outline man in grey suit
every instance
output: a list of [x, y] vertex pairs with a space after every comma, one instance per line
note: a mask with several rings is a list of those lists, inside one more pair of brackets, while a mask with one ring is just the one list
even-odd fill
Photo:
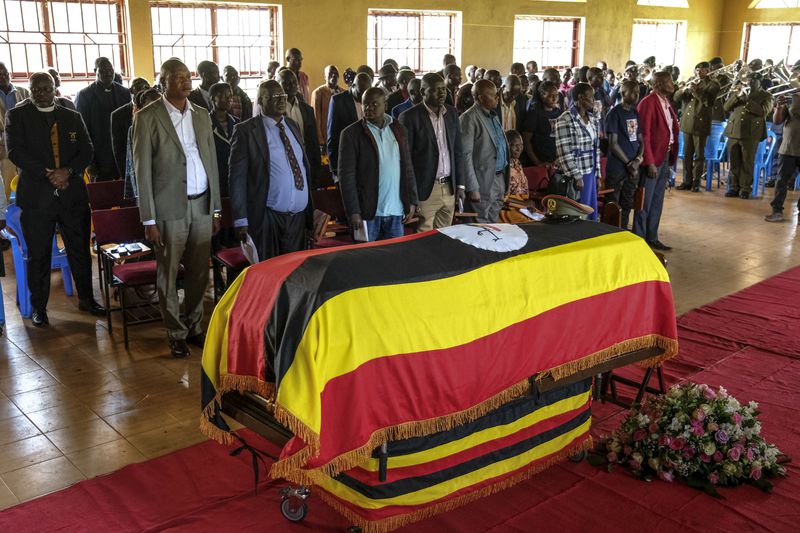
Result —
[[472, 93], [476, 103], [459, 117], [460, 123], [464, 164], [465, 181], [469, 199], [470, 209], [478, 213], [477, 223], [496, 223], [508, 188], [509, 178], [508, 170], [509, 158], [509, 150], [502, 126], [495, 110], [498, 104], [498, 95], [496, 86], [491, 80], [479, 80], [473, 85]]
[[[162, 315], [167, 329], [171, 352], [174, 357], [184, 357], [190, 354], [187, 342], [202, 347], [205, 339], [201, 326], [203, 314], [203, 297], [208, 284], [208, 261], [212, 234], [216, 234], [220, 227], [220, 203], [218, 169], [210, 117], [206, 110], [191, 104], [187, 99], [191, 89], [191, 73], [180, 60], [170, 59], [161, 66], [160, 77], [165, 94], [137, 114], [133, 134], [133, 151], [139, 196], [139, 208], [147, 239], [155, 245], [158, 268], [157, 285]], [[184, 302], [186, 322], [181, 322], [177, 286], [179, 265], [184, 267]]]

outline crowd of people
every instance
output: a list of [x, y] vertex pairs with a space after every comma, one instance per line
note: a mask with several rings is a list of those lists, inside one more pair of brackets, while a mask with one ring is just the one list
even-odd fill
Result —
[[[462, 69], [448, 53], [440, 71], [421, 75], [389, 58], [377, 71], [366, 65], [341, 72], [335, 64], [324, 67], [325, 84], [311, 89], [300, 49], [288, 49], [284, 65], [272, 61], [253, 101], [243, 89], [237, 68], [203, 61], [195, 67], [201, 82], [193, 89], [191, 69], [176, 57], [162, 64], [155, 85], [140, 77], [123, 87], [110, 60], [101, 56], [94, 64], [96, 80], [70, 100], [60, 94], [56, 70], [33, 74], [29, 90], [11, 84], [7, 68], [0, 63], [0, 108], [5, 132], [1, 166], [7, 192], [11, 177], [19, 174], [16, 195], [30, 252], [29, 271], [34, 325], [45, 326], [51, 245], [57, 223], [64, 238], [82, 309], [98, 314], [105, 312], [92, 298], [89, 252], [90, 218], [83, 173], [95, 181], [124, 179], [126, 195], [137, 198], [147, 240], [155, 244], [158, 273], [157, 290], [173, 356], [187, 356], [190, 344], [202, 346], [203, 295], [208, 284], [208, 258], [212, 247], [229, 246], [251, 238], [260, 260], [306, 248], [313, 221], [312, 192], [329, 172], [338, 186], [349, 224], [371, 241], [401, 236], [412, 221], [417, 232], [449, 226], [457, 212], [474, 213], [477, 223], [525, 221], [518, 207], [531, 205], [524, 166], [546, 167], [552, 190], [589, 206], [597, 218], [598, 190], [606, 188], [605, 201], [619, 203], [623, 224], [658, 250], [671, 249], [658, 238], [666, 186], [678, 156], [679, 131], [684, 137], [684, 177], [677, 189], [700, 192], [706, 142], [713, 123], [727, 120], [731, 168], [729, 197], [749, 198], [756, 145], [765, 137], [768, 115], [783, 126], [782, 163], [770, 221], [780, 220], [788, 184], [800, 165], [800, 101], [778, 97], [775, 107], [758, 64], [751, 62], [744, 82], [718, 58], [696, 64], [693, 77], [680, 84], [678, 67], [657, 67], [652, 57], [639, 64], [629, 61], [620, 77], [604, 63], [570, 69], [539, 68], [535, 61], [511, 64], [508, 74], [471, 64]], [[234, 229], [220, 232], [222, 201], [229, 196]], [[177, 286], [179, 270], [183, 280], [185, 312], [180, 313]], [[606, 158], [605, 175], [601, 175], [601, 159]]]

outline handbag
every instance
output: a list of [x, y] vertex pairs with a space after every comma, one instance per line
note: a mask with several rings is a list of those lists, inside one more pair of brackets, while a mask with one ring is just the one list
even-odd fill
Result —
[[559, 195], [578, 201], [581, 196], [575, 186], [575, 180], [572, 178], [561, 173], [560, 171], [556, 170], [550, 179], [547, 190], [548, 194], [554, 194]]

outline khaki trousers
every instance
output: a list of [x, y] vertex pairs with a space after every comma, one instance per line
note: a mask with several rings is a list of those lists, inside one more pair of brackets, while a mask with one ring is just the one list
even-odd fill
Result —
[[730, 157], [730, 171], [729, 178], [731, 191], [739, 191], [744, 190], [751, 194], [754, 177], [754, 170], [755, 156], [759, 143], [759, 139], [734, 139], [730, 138], [728, 142], [729, 153]]
[[683, 184], [687, 186], [699, 186], [705, 165], [705, 148], [708, 136], [704, 135], [693, 135], [684, 133], [684, 161], [683, 159], [684, 173]]
[[455, 196], [452, 190], [449, 182], [441, 183], [435, 181], [429, 199], [419, 202], [417, 214], [419, 219], [419, 224], [416, 231], [421, 232], [451, 226], [455, 210]]
[[[178, 220], [157, 222], [165, 246], [156, 248], [157, 272], [157, 287], [161, 312], [169, 338], [179, 340], [202, 333], [203, 301], [209, 280], [209, 262], [212, 231], [212, 218], [209, 206], [210, 194], [206, 193], [203, 197], [188, 201], [185, 218]], [[180, 320], [180, 306], [177, 287], [178, 270], [181, 263], [184, 267], [183, 285], [186, 322]]]

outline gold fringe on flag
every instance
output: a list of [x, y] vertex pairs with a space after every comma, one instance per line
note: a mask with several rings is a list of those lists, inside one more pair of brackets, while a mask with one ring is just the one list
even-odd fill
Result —
[[532, 465], [521, 472], [478, 490], [466, 493], [454, 498], [437, 504], [429, 505], [423, 508], [406, 514], [402, 514], [375, 521], [370, 521], [343, 504], [339, 499], [320, 488], [315, 494], [319, 495], [321, 499], [353, 523], [361, 528], [364, 533], [384, 533], [418, 521], [452, 510], [471, 502], [501, 491], [528, 479], [558, 463], [562, 462], [569, 457], [590, 449], [592, 445], [592, 439], [588, 432], [579, 438], [581, 440], [551, 455], [546, 459]]

